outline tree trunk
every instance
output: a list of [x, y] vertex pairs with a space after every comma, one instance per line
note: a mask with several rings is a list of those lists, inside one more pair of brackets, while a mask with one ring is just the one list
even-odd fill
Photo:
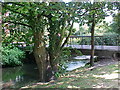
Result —
[[55, 75], [58, 71], [58, 67], [59, 61], [57, 59], [59, 58], [61, 51], [59, 46], [59, 42], [58, 44], [56, 39], [51, 37], [50, 40], [51, 40], [49, 48], [49, 56], [50, 64], [52, 69], [53, 75], [53, 79], [56, 79], [58, 77], [55, 77]]
[[93, 20], [91, 30], [91, 53], [90, 62], [90, 66], [94, 66], [94, 32], [95, 26], [95, 22], [94, 13], [93, 16]]
[[[55, 80], [55, 73], [58, 72], [58, 64], [56, 58], [58, 56], [59, 52], [59, 42], [58, 44], [59, 40], [57, 37], [55, 29], [56, 30], [56, 28], [55, 27], [57, 26], [55, 26], [56, 22], [53, 22], [52, 19], [52, 15], [51, 15], [48, 17], [50, 25], [49, 32], [50, 33], [49, 36], [49, 56], [50, 64], [52, 71], [52, 73]], [[54, 24], [53, 25], [53, 23], [54, 23]]]
[[34, 34], [34, 42], [35, 40], [34, 44], [35, 42], [34, 47], [34, 54], [36, 62], [38, 67], [39, 73], [39, 78], [41, 82], [44, 82], [46, 77], [46, 51], [44, 41], [43, 34], [44, 36], [43, 32], [39, 31], [36, 31]]
[[56, 60], [58, 56], [59, 52], [59, 51], [55, 53], [53, 50], [54, 53], [49, 52], [50, 60], [50, 64], [55, 75], [56, 72], [58, 72], [58, 61]]

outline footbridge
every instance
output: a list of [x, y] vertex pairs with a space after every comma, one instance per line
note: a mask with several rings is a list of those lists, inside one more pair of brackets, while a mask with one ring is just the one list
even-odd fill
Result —
[[[120, 38], [119, 34], [118, 36], [114, 36], [112, 35], [110, 36], [94, 36], [95, 39], [94, 43], [95, 41], [94, 47], [95, 51], [95, 55], [100, 56], [106, 56], [110, 57], [108, 56], [113, 56], [117, 54], [120, 54]], [[72, 49], [76, 49], [81, 51], [83, 54], [90, 55], [91, 51], [91, 44], [90, 46], [91, 42], [91, 36], [70, 36], [68, 43], [64, 46], [67, 47], [71, 47]]]
[[[95, 53], [95, 55], [98, 56], [114, 56], [114, 54], [119, 54], [120, 56], [120, 35], [116, 36], [110, 35], [108, 36], [94, 36], [95, 44], [94, 42], [95, 47], [94, 45]], [[75, 36], [70, 36], [69, 41], [68, 39], [68, 43], [63, 47], [70, 47], [71, 49], [75, 49], [80, 50], [83, 54], [88, 55], [90, 55], [91, 51], [91, 36], [79, 36], [73, 35]], [[27, 45], [23, 42], [24, 43], [19, 43], [19, 45], [17, 44], [19, 47], [24, 47], [22, 48], [26, 51], [29, 51], [33, 49], [31, 47], [34, 45], [25, 46]]]

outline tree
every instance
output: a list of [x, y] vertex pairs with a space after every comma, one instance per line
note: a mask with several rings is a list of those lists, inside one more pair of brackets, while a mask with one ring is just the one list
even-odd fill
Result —
[[110, 26], [112, 27], [112, 31], [117, 32], [115, 33], [120, 33], [120, 23], [119, 25], [120, 21], [120, 13], [117, 13], [117, 14], [114, 18], [113, 22]]
[[102, 22], [102, 21], [105, 17], [106, 16], [107, 16], [106, 10], [107, 12], [106, 7], [107, 9], [106, 5], [107, 7], [107, 3], [103, 2], [95, 2], [91, 3], [86, 3], [87, 6], [88, 4], [87, 12], [88, 10], [87, 15], [86, 17], [86, 14], [83, 18], [85, 19], [83, 19], [84, 21], [83, 25], [84, 23], [88, 24], [89, 27], [90, 25], [91, 31], [91, 55], [90, 62], [90, 66], [93, 66], [94, 64], [94, 37], [95, 25], [98, 23]]
[[36, 62], [38, 67], [39, 73], [40, 81], [45, 81], [46, 73], [46, 52], [44, 40], [44, 31], [46, 19], [43, 17], [44, 9], [44, 7], [48, 4], [44, 3], [34, 3], [34, 2], [32, 3], [28, 2], [24, 3], [24, 2], [19, 3], [15, 2], [11, 3], [12, 2], [7, 2], [2, 4], [3, 6], [3, 13], [9, 11], [10, 13], [9, 18], [4, 18], [6, 19], [2, 22], [13, 23], [15, 25], [22, 25], [27, 27], [30, 32], [32, 32], [33, 37], [34, 35], [34, 41], [33, 39], [34, 45], [34, 54]]
[[[48, 53], [49, 53], [50, 62], [52, 69], [52, 70], [54, 73], [58, 72], [58, 68], [59, 64], [58, 58], [60, 57], [62, 50], [64, 46], [67, 42], [69, 37], [71, 34], [74, 21], [72, 18], [72, 14], [71, 14], [74, 11], [70, 9], [72, 8], [68, 6], [67, 7], [65, 3], [50, 3], [50, 5], [49, 5], [51, 8], [52, 9], [48, 16], [47, 16], [49, 24], [48, 30], [49, 34], [49, 49]], [[65, 41], [64, 38], [66, 37], [67, 37]], [[68, 32], [68, 33], [66, 32], [67, 30]], [[71, 13], [69, 12], [71, 11]], [[62, 7], [59, 7], [60, 6]], [[60, 8], [57, 8], [58, 7]]]
[[[59, 64], [60, 64], [58, 59], [61, 55], [63, 49], [69, 38], [73, 31], [73, 26], [74, 22], [79, 22], [78, 16], [79, 17], [83, 16], [85, 15], [87, 11], [83, 9], [87, 8], [85, 7], [83, 3], [79, 2], [80, 3], [72, 2], [67, 3], [69, 4], [61, 3], [51, 3], [50, 2], [49, 7], [51, 7], [51, 12], [48, 12], [46, 17], [48, 18], [49, 25], [48, 29], [49, 35], [49, 56], [52, 69], [54, 73], [58, 72], [58, 70]], [[81, 7], [84, 6], [85, 8]]]
[[[57, 2], [51, 2], [47, 3], [43, 2], [19, 2], [21, 3], [15, 2], [5, 2], [1, 5], [3, 5], [3, 13], [10, 12], [10, 14], [8, 18], [4, 18], [3, 22], [6, 23], [6, 22], [14, 25], [15, 26], [17, 25], [22, 28], [26, 27], [26, 32], [28, 32], [28, 37], [34, 36], [33, 37], [32, 41], [34, 44], [34, 48], [33, 50], [35, 58], [39, 71], [40, 81], [45, 81], [47, 74], [46, 70], [47, 71], [49, 65], [52, 69], [51, 72], [54, 72], [54, 74], [58, 71], [59, 61], [57, 60], [61, 54], [64, 46], [67, 42], [72, 32], [73, 23], [75, 22], [86, 23], [90, 25], [91, 25], [91, 27], [92, 37], [94, 36], [94, 28], [96, 23], [101, 21], [105, 16], [105, 11], [103, 10], [105, 7], [105, 3], [99, 2], [98, 4], [97, 2], [92, 5], [91, 3], [86, 3], [78, 2], [80, 3], [71, 2], [67, 4], [66, 4], [63, 2], [55, 3]], [[45, 31], [47, 31], [49, 40], [48, 38], [49, 44], [48, 48], [47, 50], [46, 48], [45, 35]], [[91, 62], [92, 64], [90, 65], [93, 65], [93, 60], [94, 52], [92, 51]], [[92, 38], [92, 41], [92, 46], [94, 43], [94, 38]], [[94, 47], [91, 48], [93, 48], [92, 50], [94, 50]]]
[[[58, 3], [50, 2], [52, 3], [43, 3], [45, 2], [40, 3], [32, 2], [33, 3], [28, 2], [24, 3], [24, 2], [19, 3], [15, 2], [5, 2], [7, 3], [3, 3], [4, 11], [3, 13], [9, 11], [10, 13], [9, 18], [5, 18], [4, 20], [4, 24], [5, 22], [9, 23], [13, 23], [15, 25], [21, 25], [27, 27], [28, 31], [29, 32], [27, 33], [32, 32], [31, 36], [33, 36], [34, 50], [33, 49], [35, 58], [39, 71], [40, 81], [45, 81], [46, 75], [47, 66], [49, 65], [52, 67], [52, 71], [57, 72], [57, 65], [59, 64], [56, 60], [60, 55], [62, 49], [67, 42], [70, 35], [72, 31], [72, 27], [74, 22], [73, 12], [77, 11], [71, 7], [75, 7], [72, 3], [70, 4], [71, 6], [69, 9], [69, 4], [65, 4], [64, 2]], [[49, 34], [49, 55], [47, 55], [45, 40], [44, 33], [46, 29], [48, 30]], [[50, 60], [47, 60], [49, 56]], [[64, 42], [64, 40], [65, 36], [66, 38]], [[68, 31], [68, 33], [65, 32]], [[72, 23], [71, 21], [72, 19]], [[50, 65], [49, 63], [50, 61]]]

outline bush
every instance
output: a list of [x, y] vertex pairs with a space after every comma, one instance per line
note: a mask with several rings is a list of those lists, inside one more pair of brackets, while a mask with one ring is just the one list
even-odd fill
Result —
[[[71, 55], [71, 49], [70, 51], [71, 47], [67, 47], [63, 48], [63, 49], [59, 57], [58, 59], [57, 57], [57, 60], [59, 64], [58, 68], [58, 72], [54, 75], [56, 75], [56, 77], [60, 77], [60, 76], [65, 74], [67, 66], [68, 61], [69, 62]], [[76, 49], [74, 49], [75, 54], [82, 55], [82, 53]]]
[[70, 48], [66, 47], [68, 48], [63, 48], [62, 53], [61, 51], [60, 56], [55, 60], [58, 61], [58, 72], [55, 73], [56, 78], [57, 77], [60, 77], [62, 74], [63, 76], [66, 71], [67, 65], [68, 60], [71, 55], [71, 53]]
[[2, 59], [2, 65], [7, 66], [13, 66], [22, 65], [23, 64], [21, 60], [24, 58], [24, 52], [19, 49], [15, 47], [14, 48], [4, 47], [0, 47], [0, 53], [1, 51], [0, 56]]

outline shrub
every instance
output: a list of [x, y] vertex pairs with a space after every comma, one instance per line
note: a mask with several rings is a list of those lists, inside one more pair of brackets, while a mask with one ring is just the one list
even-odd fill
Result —
[[[71, 47], [67, 47], [63, 48], [63, 49], [59, 57], [58, 59], [57, 57], [57, 60], [59, 64], [58, 68], [58, 72], [54, 75], [56, 75], [56, 77], [60, 77], [60, 76], [65, 74], [67, 66], [68, 61], [69, 62], [71, 55], [71, 49], [70, 51]], [[82, 53], [76, 49], [74, 49], [74, 52], [79, 55], [82, 55]]]
[[66, 71], [67, 65], [68, 60], [71, 55], [71, 53], [70, 48], [63, 48], [62, 53], [61, 51], [60, 56], [55, 60], [58, 61], [58, 72], [55, 73], [55, 75], [56, 77], [60, 77], [62, 74], [63, 76]]
[[2, 59], [2, 65], [7, 66], [13, 66], [22, 65], [23, 64], [21, 60], [24, 58], [24, 52], [19, 49], [15, 47], [14, 48], [4, 47], [0, 47], [0, 53], [1, 51], [0, 56]]

